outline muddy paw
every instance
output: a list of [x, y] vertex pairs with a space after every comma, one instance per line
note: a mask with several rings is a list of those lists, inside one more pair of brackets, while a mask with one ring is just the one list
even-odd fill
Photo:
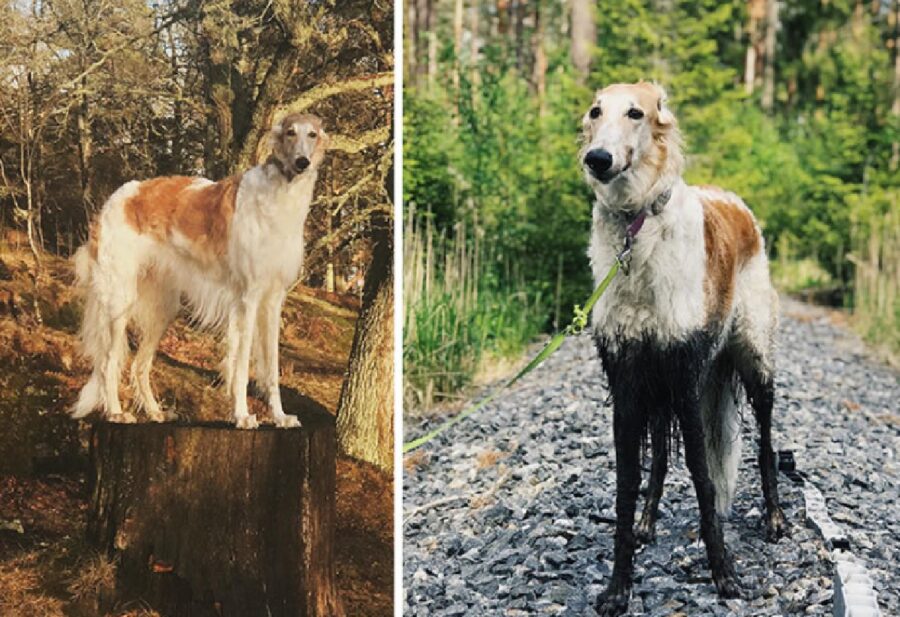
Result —
[[734, 573], [730, 572], [720, 576], [714, 576], [714, 581], [719, 597], [725, 599], [736, 599], [742, 597], [742, 590]]
[[293, 428], [300, 427], [301, 423], [297, 417], [292, 415], [282, 415], [274, 417], [274, 422], [277, 427], [284, 428]]
[[635, 538], [639, 545], [648, 545], [655, 542], [655, 523], [647, 521], [648, 520], [642, 518], [635, 529]]
[[625, 590], [612, 591], [608, 589], [597, 598], [596, 609], [597, 614], [601, 617], [617, 617], [626, 613], [628, 608], [629, 600], [629, 592]]
[[166, 415], [160, 411], [156, 411], [154, 412], [148, 412], [148, 417], [150, 421], [160, 423], [165, 422], [167, 419]]
[[256, 416], [252, 414], [242, 416], [238, 417], [235, 422], [236, 428], [243, 429], [254, 429], [258, 428], [259, 424]]
[[788, 525], [784, 514], [780, 507], [775, 507], [767, 517], [766, 530], [767, 541], [776, 543], [779, 539], [788, 535]]

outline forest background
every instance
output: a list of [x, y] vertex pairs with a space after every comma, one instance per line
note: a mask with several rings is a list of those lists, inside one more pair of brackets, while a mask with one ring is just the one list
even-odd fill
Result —
[[[288, 413], [300, 412], [302, 403], [335, 413], [338, 442], [336, 580], [349, 615], [392, 615], [393, 535], [393, 202], [394, 45], [392, 0], [159, 0], [0, 0], [0, 424], [0, 615], [96, 615], [113, 582], [114, 564], [85, 543], [84, 522], [90, 495], [86, 470], [89, 424], [74, 422], [67, 414], [90, 370], [76, 345], [83, 301], [75, 292], [70, 255], [87, 237], [88, 225], [111, 193], [126, 181], [173, 174], [203, 175], [216, 181], [265, 159], [270, 126], [291, 111], [318, 114], [333, 142], [321, 168], [306, 229], [306, 259], [302, 280], [290, 291], [282, 314], [281, 381]], [[224, 420], [231, 405], [215, 381], [221, 352], [212, 333], [200, 333], [181, 318], [166, 333], [153, 370], [153, 383], [162, 406], [185, 420]], [[249, 402], [265, 423], [270, 416], [258, 396]], [[123, 403], [130, 405], [130, 388], [123, 387]]]
[[592, 288], [586, 253], [592, 202], [576, 160], [579, 120], [596, 89], [612, 82], [654, 80], [665, 86], [686, 140], [688, 182], [720, 185], [741, 195], [762, 222], [775, 281], [781, 290], [849, 309], [856, 328], [894, 360], [900, 347], [900, 171], [900, 18], [898, 0], [733, 0], [729, 1], [625, 0], [613, 3], [580, 0], [406, 0], [404, 111], [405, 391], [407, 413], [417, 414], [436, 402], [461, 396], [461, 389], [521, 352], [539, 333], [561, 329]]

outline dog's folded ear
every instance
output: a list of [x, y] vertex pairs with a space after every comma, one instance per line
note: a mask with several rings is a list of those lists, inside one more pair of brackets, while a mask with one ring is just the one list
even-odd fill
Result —
[[667, 128], [673, 125], [675, 121], [674, 116], [667, 106], [667, 94], [664, 88], [654, 83], [658, 94], [657, 103], [657, 108], [656, 121], [657, 125], [663, 128]]

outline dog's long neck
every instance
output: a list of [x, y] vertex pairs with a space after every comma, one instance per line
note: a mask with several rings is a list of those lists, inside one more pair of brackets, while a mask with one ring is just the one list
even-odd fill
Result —
[[254, 190], [266, 195], [260, 202], [260, 208], [269, 217], [293, 228], [298, 223], [302, 225], [305, 221], [313, 198], [313, 193], [317, 178], [317, 169], [312, 167], [299, 174], [286, 169], [283, 163], [275, 157], [271, 157], [257, 167], [259, 173], [251, 174]]

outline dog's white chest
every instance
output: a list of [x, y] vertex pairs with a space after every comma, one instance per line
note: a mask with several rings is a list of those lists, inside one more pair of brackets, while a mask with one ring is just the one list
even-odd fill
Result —
[[239, 207], [235, 214], [233, 240], [231, 255], [233, 267], [250, 280], [261, 281], [275, 279], [282, 285], [287, 286], [297, 279], [302, 267], [305, 248], [304, 227], [310, 204], [315, 178], [300, 180], [287, 187], [272, 188], [250, 176], [242, 185], [242, 192], [239, 196]]
[[[648, 338], [662, 343], [682, 339], [703, 326], [705, 315], [703, 284], [705, 272], [705, 251], [703, 233], [702, 209], [698, 203], [669, 203], [664, 213], [648, 219], [636, 239], [632, 254], [630, 274], [619, 273], [593, 309], [592, 324], [597, 333], [609, 339], [623, 338], [630, 340]], [[608, 272], [622, 243], [621, 233], [604, 226], [595, 212], [590, 254], [595, 282], [599, 282]]]

